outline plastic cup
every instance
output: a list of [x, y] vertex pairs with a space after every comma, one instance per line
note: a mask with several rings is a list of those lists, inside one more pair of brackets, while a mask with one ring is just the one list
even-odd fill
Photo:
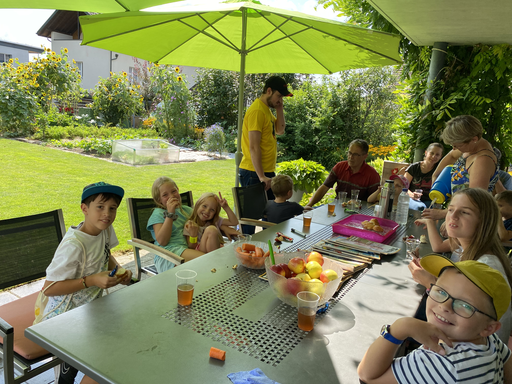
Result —
[[416, 239], [410, 239], [406, 240], [406, 248], [407, 250], [406, 255], [406, 259], [411, 260], [415, 258], [419, 258], [419, 252], [420, 240]]
[[382, 210], [381, 205], [375, 205], [374, 209], [374, 213], [373, 216], [376, 217], [381, 217]]
[[328, 213], [329, 215], [333, 215], [335, 211], [336, 201], [334, 199], [330, 199], [328, 202]]
[[191, 305], [193, 297], [193, 295], [197, 273], [192, 270], [181, 270], [176, 273], [177, 292], [178, 298], [178, 304], [184, 306]]
[[414, 200], [420, 200], [423, 194], [423, 190], [421, 189], [417, 189], [413, 192], [414, 196]]
[[316, 313], [318, 304], [320, 298], [318, 294], [312, 292], [306, 291], [302, 291], [297, 293], [298, 312], [298, 328], [306, 332], [313, 330], [314, 326], [314, 322], [316, 317]]
[[358, 199], [357, 199], [355, 200], [354, 201], [354, 209], [357, 210], [362, 208], [362, 201]]
[[252, 238], [252, 235], [248, 234], [244, 234], [240, 235], [237, 235], [232, 237], [234, 242], [250, 242]]
[[347, 196], [347, 192], [338, 192], [338, 203], [342, 205], [345, 203], [346, 203]]
[[303, 216], [303, 226], [306, 227], [310, 227], [312, 221], [313, 215], [313, 211], [311, 210], [309, 211], [304, 211]]
[[351, 192], [351, 200], [357, 200], [359, 197], [360, 190], [354, 189]]

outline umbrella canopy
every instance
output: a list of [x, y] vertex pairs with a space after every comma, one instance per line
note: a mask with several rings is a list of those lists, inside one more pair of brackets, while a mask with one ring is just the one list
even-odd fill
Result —
[[330, 74], [347, 69], [391, 65], [402, 63], [398, 53], [399, 36], [372, 30], [309, 15], [270, 7], [251, 2], [244, 3], [218, 4], [206, 6], [178, 7], [172, 12], [130, 12], [79, 17], [84, 35], [82, 44], [119, 52], [141, 58], [155, 63], [205, 67], [240, 72], [238, 134], [236, 161], [237, 167], [236, 183], [238, 186], [238, 166], [241, 160], [240, 148], [242, 123], [244, 78], [245, 73], [289, 73]]
[[181, 0], [72, 0], [74, 1], [66, 0], [0, 0], [0, 8], [39, 9], [51, 9], [75, 11], [91, 12], [108, 13], [113, 12], [134, 11], [172, 2]]

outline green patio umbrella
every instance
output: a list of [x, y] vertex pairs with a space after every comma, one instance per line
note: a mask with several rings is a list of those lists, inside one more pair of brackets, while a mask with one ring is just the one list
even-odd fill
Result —
[[0, 8], [36, 9], [50, 9], [76, 11], [106, 13], [129, 11], [134, 11], [172, 2], [181, 0], [71, 0], [0, 0]]
[[238, 186], [238, 169], [242, 156], [240, 152], [243, 105], [244, 73], [285, 73], [330, 74], [347, 69], [400, 64], [401, 60], [398, 53], [399, 36], [304, 14], [261, 5], [255, 2], [239, 2], [177, 8], [171, 12], [128, 12], [79, 17], [84, 35], [82, 44], [123, 53], [156, 63], [213, 68], [240, 72], [238, 115], [238, 134], [236, 160], [237, 167], [236, 182]]

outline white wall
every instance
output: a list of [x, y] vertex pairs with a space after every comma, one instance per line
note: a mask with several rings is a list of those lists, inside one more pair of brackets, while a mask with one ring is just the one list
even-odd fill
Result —
[[24, 63], [29, 61], [29, 54], [27, 50], [20, 49], [6, 46], [0, 44], [0, 53], [5, 54], [12, 55], [12, 59], [18, 58], [20, 62], [24, 62]]

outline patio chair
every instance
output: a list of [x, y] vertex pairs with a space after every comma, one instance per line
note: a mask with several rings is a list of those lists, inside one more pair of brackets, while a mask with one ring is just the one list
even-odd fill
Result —
[[235, 207], [235, 213], [237, 216], [240, 225], [258, 226], [263, 228], [267, 228], [276, 224], [266, 221], [261, 220], [265, 218], [263, 213], [268, 200], [266, 192], [264, 188], [264, 183], [260, 183], [242, 187], [233, 187], [232, 191]]
[[[0, 263], [2, 270], [0, 277], [0, 290], [26, 283], [44, 277], [55, 252], [65, 233], [65, 226], [61, 209], [50, 212], [0, 221]], [[61, 363], [60, 359], [50, 360], [37, 367], [31, 368], [35, 364], [53, 357], [50, 353], [24, 336], [25, 329], [31, 326], [35, 318], [34, 312], [35, 302], [39, 292], [37, 292], [0, 306], [0, 340], [2, 349], [0, 353], [3, 360], [4, 382], [8, 384], [17, 384], [28, 380], [48, 370]], [[16, 372], [21, 373], [17, 377]]]
[[[132, 239], [128, 240], [128, 244], [132, 245], [134, 250], [135, 267], [136, 273], [136, 278], [140, 281], [142, 272], [152, 276], [158, 274], [155, 264], [143, 267], [141, 263], [140, 254], [140, 249], [145, 250], [159, 256], [176, 264], [180, 264], [184, 262], [183, 258], [161, 247], [154, 244], [154, 240], [150, 233], [146, 228], [149, 219], [152, 213], [153, 209], [157, 207], [152, 198], [127, 198], [127, 203]], [[180, 194], [183, 205], [193, 207], [193, 201], [192, 192], [188, 191]]]

